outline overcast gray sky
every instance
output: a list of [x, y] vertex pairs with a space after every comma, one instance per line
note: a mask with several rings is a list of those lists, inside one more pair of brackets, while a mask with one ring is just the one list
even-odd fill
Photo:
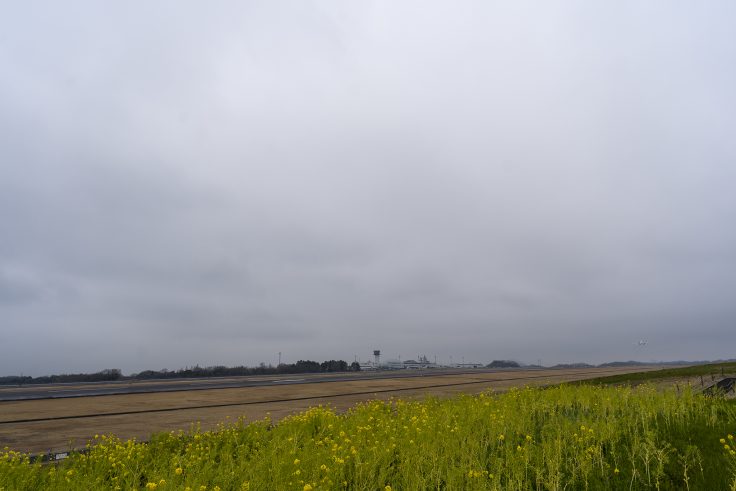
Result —
[[125, 372], [195, 365], [275, 363], [280, 350], [284, 361], [367, 358], [377, 348], [388, 358], [426, 356], [480, 362], [507, 357], [531, 363], [733, 358], [736, 311], [736, 2], [555, 2], [340, 2], [5, 2], [0, 9], [0, 375], [121, 369]]

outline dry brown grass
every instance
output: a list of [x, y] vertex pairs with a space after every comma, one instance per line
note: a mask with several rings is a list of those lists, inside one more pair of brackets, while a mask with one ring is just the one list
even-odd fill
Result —
[[[231, 404], [225, 407], [185, 409], [162, 412], [21, 423], [0, 424], [0, 446], [28, 452], [62, 451], [70, 448], [83, 446], [97, 434], [113, 433], [122, 438], [146, 439], [154, 432], [189, 429], [193, 422], [200, 422], [203, 429], [211, 428], [218, 423], [243, 417], [249, 420], [261, 419], [269, 414], [274, 421], [319, 404], [328, 404], [341, 411], [368, 399], [386, 399], [391, 397], [414, 398], [430, 395], [447, 396], [458, 393], [475, 393], [491, 389], [504, 390], [514, 386], [541, 385], [596, 377], [606, 374], [626, 373], [648, 370], [642, 366], [615, 369], [521, 370], [464, 374], [376, 380], [355, 380], [340, 382], [242, 388], [137, 394], [11, 402], [0, 402], [0, 421], [109, 413], [223, 404]], [[292, 398], [307, 398], [302, 400], [279, 402], [272, 401]], [[451, 386], [446, 384], [465, 384]]]

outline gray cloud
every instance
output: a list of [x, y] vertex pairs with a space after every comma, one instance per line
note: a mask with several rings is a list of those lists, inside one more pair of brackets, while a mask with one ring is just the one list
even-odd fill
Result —
[[[0, 373], [41, 373], [121, 367], [124, 371], [191, 365], [273, 362], [279, 350], [285, 360], [366, 357], [377, 347], [389, 356], [425, 354], [486, 362], [496, 358], [554, 362], [728, 358], [736, 273], [735, 123], [734, 6], [724, 1], [701, 6], [627, 2], [605, 5], [580, 2], [541, 5], [468, 2], [463, 4], [370, 2], [352, 6], [334, 2], [253, 3], [121, 5], [74, 4], [3, 7], [0, 17], [0, 315]], [[644, 351], [633, 345], [641, 337], [650, 340]]]

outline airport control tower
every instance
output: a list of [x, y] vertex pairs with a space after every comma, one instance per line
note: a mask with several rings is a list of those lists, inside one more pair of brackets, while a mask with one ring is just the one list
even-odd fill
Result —
[[373, 351], [375, 363], [375, 367], [378, 368], [380, 363], [380, 350], [375, 350]]

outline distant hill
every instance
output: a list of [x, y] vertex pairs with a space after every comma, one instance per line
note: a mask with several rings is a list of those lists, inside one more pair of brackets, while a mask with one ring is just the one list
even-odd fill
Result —
[[636, 361], [615, 361], [613, 362], [609, 362], [598, 365], [598, 367], [617, 367], [628, 366], [649, 365], [653, 363], [647, 363]]
[[518, 368], [521, 366], [518, 362], [511, 360], [494, 360], [485, 367], [490, 368]]
[[593, 368], [596, 366], [585, 363], [569, 363], [565, 364], [557, 364], [550, 368], [562, 368], [566, 369], [575, 368]]

